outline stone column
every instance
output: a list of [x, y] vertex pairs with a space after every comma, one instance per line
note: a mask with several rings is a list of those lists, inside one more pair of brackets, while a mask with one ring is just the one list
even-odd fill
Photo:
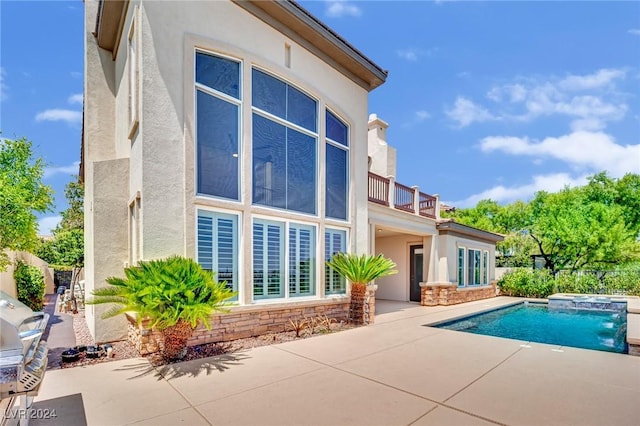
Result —
[[377, 289], [377, 285], [361, 286], [363, 285], [352, 286], [351, 291], [349, 313], [349, 318], [353, 323], [366, 325], [373, 324], [375, 315], [375, 292]]

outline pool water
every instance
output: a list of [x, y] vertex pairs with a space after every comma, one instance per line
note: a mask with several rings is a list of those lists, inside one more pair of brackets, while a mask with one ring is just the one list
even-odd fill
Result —
[[524, 303], [436, 325], [436, 327], [452, 330], [534, 342], [613, 352], [624, 353], [628, 350], [626, 340], [626, 312], [601, 311], [572, 309], [549, 309], [546, 303]]

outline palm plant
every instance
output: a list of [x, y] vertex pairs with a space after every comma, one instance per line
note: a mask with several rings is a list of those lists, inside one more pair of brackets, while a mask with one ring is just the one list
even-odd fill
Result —
[[167, 360], [180, 358], [186, 354], [186, 342], [200, 322], [210, 330], [209, 318], [214, 311], [225, 311], [226, 301], [237, 294], [226, 286], [226, 282], [217, 282], [211, 272], [205, 270], [194, 260], [178, 256], [173, 256], [165, 259], [144, 261], [135, 266], [125, 268], [125, 278], [111, 277], [106, 280], [110, 286], [93, 290], [93, 299], [86, 302], [90, 304], [112, 304], [116, 305], [103, 314], [102, 318], [110, 318], [126, 312], [136, 312], [138, 325], [144, 320], [149, 320], [150, 327], [160, 330], [165, 338], [163, 356]]
[[351, 282], [350, 320], [357, 322], [369, 323], [369, 313], [368, 309], [369, 303], [367, 289], [367, 284], [375, 279], [390, 275], [397, 273], [395, 269], [396, 265], [391, 259], [386, 258], [381, 254], [374, 256], [365, 254], [358, 256], [357, 254], [341, 253], [340, 252], [333, 255], [331, 259], [327, 261], [327, 265]]

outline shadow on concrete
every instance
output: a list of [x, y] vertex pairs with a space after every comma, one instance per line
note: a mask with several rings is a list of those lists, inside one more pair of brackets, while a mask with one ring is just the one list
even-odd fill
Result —
[[224, 372], [234, 366], [242, 365], [244, 360], [251, 358], [243, 351], [227, 353], [211, 357], [176, 363], [155, 366], [147, 362], [139, 362], [134, 364], [126, 365], [115, 370], [117, 371], [130, 371], [138, 373], [128, 379], [130, 380], [151, 375], [155, 376], [159, 380], [165, 379], [168, 380], [185, 376], [192, 377], [196, 377], [202, 374], [210, 375], [213, 372]]
[[58, 298], [58, 294], [46, 294], [43, 311], [49, 314], [49, 320], [44, 332], [42, 339], [47, 341], [49, 349], [47, 370], [60, 368], [62, 363], [61, 356], [62, 352], [76, 345], [75, 331], [73, 325], [73, 317], [67, 314], [61, 313], [56, 310], [56, 306]]
[[82, 394], [78, 393], [61, 397], [45, 400], [35, 402], [32, 406], [31, 413], [31, 419], [28, 423], [32, 426], [50, 426], [54, 425], [75, 426], [87, 426], [87, 422]]

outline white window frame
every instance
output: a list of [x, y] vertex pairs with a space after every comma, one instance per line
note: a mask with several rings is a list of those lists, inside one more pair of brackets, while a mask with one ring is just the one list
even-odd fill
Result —
[[[251, 246], [252, 260], [250, 265], [251, 271], [252, 283], [250, 291], [252, 304], [261, 304], [288, 301], [300, 301], [317, 299], [319, 297], [320, 285], [319, 275], [320, 271], [319, 264], [319, 225], [315, 223], [278, 218], [264, 215], [253, 215], [251, 222]], [[253, 276], [254, 272], [253, 255], [254, 248], [253, 227], [256, 221], [260, 223], [272, 223], [282, 226], [284, 239], [284, 243], [282, 246], [282, 253], [283, 273], [284, 279], [283, 283], [284, 289], [282, 297], [265, 297], [255, 298], [253, 288]], [[312, 251], [315, 260], [313, 278], [314, 293], [310, 295], [296, 296], [290, 296], [289, 283], [289, 229], [292, 224], [297, 225], [301, 225], [313, 228], [313, 235], [315, 246]], [[322, 271], [324, 274], [324, 267]]]
[[[206, 206], [196, 205], [195, 208], [194, 233], [195, 237], [195, 260], [199, 263], [200, 254], [199, 251], [198, 228], [198, 212], [200, 211], [212, 214], [213, 216], [217, 215], [236, 216], [236, 229], [237, 233], [236, 238], [236, 263], [235, 267], [237, 272], [236, 281], [234, 291], [237, 291], [237, 296], [231, 301], [242, 301], [243, 293], [243, 278], [244, 272], [242, 254], [242, 245], [243, 241], [242, 236], [242, 212], [221, 209], [211, 208]], [[214, 267], [215, 261], [215, 256], [212, 256], [212, 268], [216, 275], [214, 278], [218, 281], [217, 271]]]
[[[331, 113], [343, 123], [347, 128], [347, 139], [348, 147], [338, 142], [333, 140], [327, 136], [326, 127], [327, 126], [326, 117], [324, 117], [325, 135], [325, 143], [346, 151], [347, 155], [346, 168], [347, 179], [346, 186], [346, 212], [345, 219], [342, 219], [326, 216], [326, 192], [325, 193], [325, 203], [324, 210], [326, 219], [344, 222], [349, 222], [350, 214], [350, 189], [351, 175], [350, 173], [351, 169], [350, 165], [351, 157], [350, 149], [351, 145], [351, 128], [347, 120], [335, 111], [329, 107], [325, 107], [325, 110]], [[326, 148], [325, 150], [325, 159], [324, 157], [325, 165], [325, 179], [324, 183], [326, 191], [327, 170], [326, 159]]]
[[[467, 287], [466, 273], [467, 269], [467, 248], [463, 246], [457, 246], [456, 268], [457, 282], [458, 287]], [[462, 274], [460, 274], [460, 255], [462, 252]]]
[[132, 266], [137, 265], [138, 261], [141, 260], [141, 202], [139, 194], [129, 203], [129, 265]]
[[128, 100], [129, 130], [128, 137], [132, 142], [137, 131], [139, 124], [140, 95], [139, 74], [139, 38], [136, 31], [137, 25], [137, 8], [134, 9], [132, 21], [129, 30], [127, 39], [128, 65], [128, 79], [129, 87]]
[[[242, 204], [243, 166], [243, 142], [242, 138], [243, 130], [243, 76], [244, 62], [242, 59], [223, 54], [215, 51], [201, 48], [194, 48], [193, 57], [193, 66], [192, 73], [194, 88], [193, 104], [194, 118], [193, 122], [194, 126], [193, 130], [194, 140], [194, 185], [195, 195], [199, 197], [222, 200]], [[238, 160], [238, 199], [227, 198], [198, 192], [198, 138], [197, 134], [198, 124], [197, 93], [199, 91], [217, 98], [223, 101], [231, 103], [238, 107], [238, 121], [237, 138], [238, 144], [237, 148]], [[196, 57], [197, 53], [208, 55], [216, 56], [220, 58], [235, 62], [239, 64], [239, 82], [238, 99], [196, 81]]]
[[[325, 253], [323, 251], [323, 264], [324, 266], [321, 272], [324, 279], [323, 282], [322, 290], [324, 293], [325, 297], [340, 297], [346, 295], [348, 287], [346, 278], [344, 278], [345, 287], [344, 292], [334, 293], [326, 293], [327, 282], [326, 281], [326, 262], [331, 259], [327, 258]], [[326, 226], [323, 233], [331, 232], [344, 232], [345, 242], [344, 240], [345, 253], [347, 253], [349, 249], [350, 245], [349, 236], [350, 238], [350, 229], [330, 226]], [[323, 242], [324, 240], [325, 234], [322, 234]], [[323, 247], [325, 250], [326, 252], [326, 247]]]
[[489, 285], [489, 251], [483, 249], [482, 254], [482, 266], [481, 264], [482, 270], [482, 285]]

